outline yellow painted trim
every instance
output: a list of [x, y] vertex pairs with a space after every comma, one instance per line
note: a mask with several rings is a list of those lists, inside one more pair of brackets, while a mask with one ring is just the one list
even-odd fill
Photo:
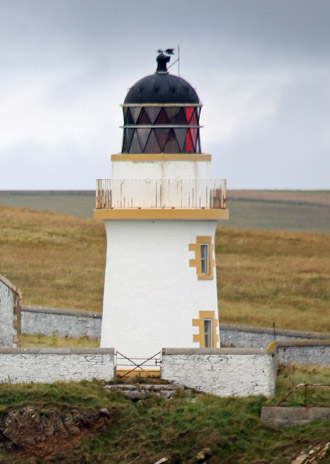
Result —
[[207, 162], [212, 160], [212, 155], [208, 154], [178, 154], [111, 154], [111, 162], [120, 161], [134, 161], [132, 162], [151, 161], [198, 161]]
[[[189, 244], [189, 251], [195, 252], [195, 259], [189, 259], [189, 267], [195, 267], [198, 280], [213, 280], [214, 276], [214, 272], [215, 260], [213, 259], [214, 247], [212, 243], [212, 236], [196, 236], [196, 243]], [[201, 244], [207, 244], [209, 253], [208, 259], [209, 265], [209, 274], [202, 274], [201, 250]]]
[[218, 324], [217, 318], [216, 320], [214, 311], [199, 311], [199, 319], [192, 319], [192, 325], [199, 328], [199, 333], [193, 335], [193, 342], [199, 343], [200, 348], [205, 348], [205, 342], [204, 323], [204, 319], [208, 319], [212, 320], [212, 348], [216, 348], [219, 340], [219, 335], [215, 332]]
[[160, 376], [160, 367], [157, 371], [157, 369], [152, 369], [148, 370], [146, 367], [143, 371], [136, 368], [133, 372], [132, 369], [116, 369], [115, 371], [115, 375], [119, 377], [123, 377], [125, 374], [125, 377], [138, 377], [143, 378], [150, 377], [159, 378]]
[[228, 219], [228, 210], [224, 209], [149, 209], [94, 209], [94, 219], [113, 220], [211, 220], [218, 221], [224, 219]]
[[272, 352], [278, 345], [278, 344], [275, 340], [273, 341], [268, 345], [267, 350], [268, 352]]

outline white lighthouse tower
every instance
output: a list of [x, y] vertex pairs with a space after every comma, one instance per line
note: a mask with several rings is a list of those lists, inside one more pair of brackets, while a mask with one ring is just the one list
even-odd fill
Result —
[[107, 248], [101, 342], [101, 347], [113, 347], [128, 358], [150, 358], [163, 348], [188, 348], [219, 347], [218, 305], [214, 239], [218, 220], [227, 219], [225, 180], [210, 179], [211, 155], [201, 153], [199, 120], [201, 105], [197, 94], [188, 82], [180, 77], [169, 74], [166, 67], [170, 57], [161, 52], [157, 59], [158, 66], [156, 72], [140, 80], [130, 88], [123, 105], [124, 122], [122, 153], [112, 155], [112, 179], [97, 180], [97, 204], [94, 217], [104, 219], [107, 237]]

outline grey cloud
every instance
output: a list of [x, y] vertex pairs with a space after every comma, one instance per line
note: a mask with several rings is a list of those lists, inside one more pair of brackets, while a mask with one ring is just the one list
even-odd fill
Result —
[[[73, 118], [78, 114], [84, 127], [95, 124], [95, 113], [102, 105], [111, 117], [87, 135], [81, 129], [81, 145], [74, 139], [40, 141], [36, 131], [29, 140], [18, 139], [12, 147], [2, 148], [0, 155], [10, 169], [21, 164], [22, 170], [8, 177], [0, 174], [0, 185], [25, 188], [41, 187], [40, 178], [33, 179], [33, 172], [39, 171], [41, 177], [63, 188], [78, 188], [79, 183], [93, 187], [95, 178], [110, 175], [108, 152], [119, 152], [121, 115], [119, 104], [123, 101], [129, 86], [141, 77], [154, 71], [157, 48], [181, 46], [181, 74], [196, 87], [202, 101], [208, 102], [202, 112], [225, 113], [230, 110], [221, 104], [224, 90], [218, 84], [228, 73], [235, 77], [237, 87], [249, 90], [247, 80], [249, 73], [288, 73], [291, 81], [284, 86], [272, 116], [253, 127], [238, 129], [233, 136], [224, 140], [213, 133], [212, 141], [202, 138], [204, 150], [215, 153], [214, 174], [219, 177], [226, 175], [234, 186], [267, 186], [275, 188], [294, 186], [328, 186], [329, 116], [330, 2], [326, 0], [200, 0], [169, 0], [165, 3], [153, 0], [119, 2], [112, 0], [1, 0], [0, 5], [0, 58], [1, 62], [0, 91], [10, 88], [13, 93], [6, 99], [15, 101], [15, 87], [24, 88], [24, 80], [35, 80], [37, 86], [53, 76], [44, 94], [39, 96], [40, 111], [50, 130], [53, 123], [61, 125], [61, 110], [66, 124], [71, 125], [65, 117], [66, 105], [71, 107]], [[36, 108], [31, 103], [25, 118], [33, 117]], [[75, 177], [60, 174], [68, 164]], [[2, 108], [3, 118], [13, 110], [9, 103], [7, 108]], [[54, 121], [50, 116], [55, 109], [59, 119]], [[91, 105], [96, 106], [91, 116]], [[65, 137], [71, 132], [68, 126]]]

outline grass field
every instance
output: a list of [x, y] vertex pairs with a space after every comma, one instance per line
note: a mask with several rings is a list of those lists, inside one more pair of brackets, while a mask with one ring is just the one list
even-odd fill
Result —
[[23, 303], [27, 304], [65, 308], [88, 309], [100, 311], [102, 307], [104, 272], [105, 262], [105, 248], [106, 244], [103, 223], [90, 219], [69, 215], [41, 211], [7, 207], [0, 206], [0, 254], [1, 272], [23, 291]]
[[271, 191], [249, 190], [228, 190], [228, 205], [230, 212], [229, 226], [234, 227], [255, 228], [259, 229], [272, 230], [305, 231], [321, 233], [330, 233], [330, 191]]
[[27, 192], [23, 193], [15, 192], [9, 193], [0, 191], [0, 204], [9, 206], [26, 208], [66, 214], [71, 214], [84, 217], [92, 217], [95, 206], [95, 192], [86, 192], [79, 194], [77, 192], [69, 194], [71, 192]]
[[[124, 399], [120, 394], [106, 392], [103, 382], [57, 383], [51, 385], [33, 384], [20, 385], [0, 384], [0, 424], [7, 408], [13, 408], [28, 404], [37, 404], [46, 417], [50, 407], [107, 408], [114, 413], [112, 425], [103, 433], [90, 438], [64, 455], [54, 456], [51, 462], [60, 462], [64, 464], [101, 463], [120, 463], [151, 464], [166, 456], [173, 463], [195, 463], [198, 452], [207, 447], [213, 452], [208, 464], [290, 464], [303, 450], [307, 453], [319, 445], [324, 446], [329, 440], [329, 421], [322, 421], [299, 427], [281, 428], [263, 424], [259, 418], [261, 406], [274, 405], [299, 383], [330, 383], [329, 369], [291, 366], [280, 368], [275, 397], [268, 399], [261, 397], [239, 398], [220, 398], [204, 395], [168, 400], [155, 397], [136, 403]], [[268, 326], [275, 322], [277, 327], [330, 332], [330, 234], [219, 227], [216, 236], [217, 266], [220, 321]], [[101, 311], [102, 303], [106, 243], [103, 223], [84, 217], [14, 207], [0, 206], [0, 271], [23, 291], [23, 304], [95, 310]], [[58, 337], [23, 336], [23, 346], [76, 346], [77, 341]], [[318, 389], [311, 392], [309, 398], [310, 404], [329, 407], [329, 390]], [[0, 440], [0, 462], [16, 464], [23, 462], [45, 462], [40, 459], [23, 461], [5, 449], [5, 443]], [[288, 400], [288, 405], [297, 406], [303, 404], [303, 394], [300, 390]], [[80, 340], [84, 346], [96, 346], [97, 340]], [[329, 464], [329, 455], [314, 462], [320, 464]]]
[[330, 233], [330, 206], [325, 206], [306, 204], [301, 204], [277, 202], [272, 202], [256, 200], [238, 200], [230, 199], [228, 203], [230, 217], [228, 223], [229, 227], [247, 228], [251, 229], [299, 231], [321, 233]]
[[[259, 230], [219, 227], [216, 236], [218, 291], [221, 322], [256, 325], [269, 327], [275, 322], [277, 328], [330, 332], [330, 234]], [[24, 292], [23, 304], [101, 311], [106, 249], [106, 242], [103, 223], [87, 218], [41, 211], [0, 206], [0, 254], [1, 272]]]
[[274, 322], [278, 328], [284, 328], [330, 332], [330, 235], [308, 233], [218, 228], [216, 239], [217, 268], [220, 321], [227, 322], [271, 327]]
[[302, 190], [298, 191], [290, 190], [228, 190], [228, 198], [238, 200], [249, 200], [269, 202], [283, 203], [287, 204], [291, 203], [300, 204], [316, 205], [330, 207], [330, 190], [308, 190], [304, 191]]

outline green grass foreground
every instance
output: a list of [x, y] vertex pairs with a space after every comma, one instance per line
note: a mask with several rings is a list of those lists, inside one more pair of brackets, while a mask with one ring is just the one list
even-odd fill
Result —
[[[104, 388], [104, 383], [99, 381], [74, 383], [12, 385], [0, 384], [0, 419], [7, 406], [20, 407], [25, 404], [38, 404], [45, 409], [50, 405], [109, 408], [113, 415], [113, 423], [107, 431], [90, 439], [64, 457], [53, 458], [53, 462], [78, 463], [123, 463], [152, 464], [162, 457], [170, 458], [172, 463], [194, 463], [198, 452], [208, 446], [214, 454], [208, 462], [215, 464], [287, 464], [303, 450], [308, 450], [309, 446], [327, 442], [329, 438], [329, 422], [317, 422], [304, 426], [287, 428], [271, 427], [261, 422], [259, 418], [262, 406], [278, 399], [290, 384], [290, 388], [297, 379], [303, 377], [308, 381], [330, 380], [329, 372], [315, 369], [284, 368], [279, 372], [278, 393], [275, 399], [267, 400], [263, 397], [235, 398], [219, 398], [202, 394], [184, 398], [162, 399], [156, 396], [151, 396], [145, 400], [135, 403], [124, 399], [119, 392], [107, 392]], [[0, 442], [0, 462], [14, 462], [14, 455], [9, 455], [5, 449], [4, 444]], [[313, 398], [317, 402], [322, 401], [321, 396]], [[5, 457], [6, 461], [1, 461], [1, 456]]]

